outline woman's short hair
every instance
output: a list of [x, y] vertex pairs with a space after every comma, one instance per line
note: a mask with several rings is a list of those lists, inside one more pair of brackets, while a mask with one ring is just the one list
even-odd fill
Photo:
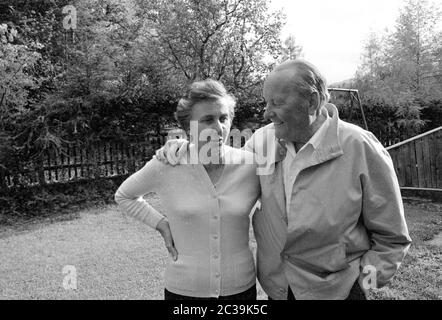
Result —
[[309, 95], [314, 92], [318, 92], [320, 99], [321, 106], [329, 101], [330, 97], [327, 87], [327, 83], [325, 78], [314, 65], [302, 59], [293, 60], [287, 61], [278, 66], [274, 71], [282, 70], [290, 68], [294, 68], [296, 71], [296, 77], [294, 77], [292, 81], [296, 91], [302, 95], [305, 96]]
[[175, 117], [182, 129], [187, 131], [189, 130], [192, 107], [197, 103], [203, 101], [222, 101], [228, 104], [230, 120], [232, 120], [234, 116], [234, 109], [236, 104], [236, 100], [233, 95], [229, 94], [221, 82], [210, 79], [205, 79], [207, 80], [193, 82], [190, 86], [187, 95], [179, 100], [176, 112], [175, 113]]

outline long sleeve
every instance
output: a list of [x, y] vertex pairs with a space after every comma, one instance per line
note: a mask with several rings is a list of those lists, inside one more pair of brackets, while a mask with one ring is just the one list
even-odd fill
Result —
[[157, 224], [165, 217], [152, 207], [147, 201], [143, 199], [144, 195], [150, 192], [154, 192], [161, 182], [159, 176], [162, 164], [154, 158], [146, 164], [143, 168], [132, 175], [122, 183], [115, 195], [115, 200], [119, 206], [119, 208], [130, 216], [156, 229]]
[[374, 266], [377, 272], [377, 287], [383, 287], [395, 273], [399, 267], [409, 248], [411, 241], [406, 223], [399, 185], [397, 179], [391, 159], [388, 153], [373, 136], [373, 140], [366, 149], [366, 162], [367, 174], [361, 176], [361, 180], [363, 189], [363, 204], [362, 211], [364, 223], [371, 237], [372, 246], [363, 256], [361, 262], [361, 267], [363, 268], [368, 265]]

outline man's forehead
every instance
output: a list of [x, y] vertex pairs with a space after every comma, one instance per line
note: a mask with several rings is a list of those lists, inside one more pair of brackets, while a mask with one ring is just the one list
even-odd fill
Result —
[[269, 78], [270, 79], [284, 79], [288, 80], [292, 79], [296, 77], [298, 72], [296, 68], [289, 66], [287, 67], [278, 67], [270, 73]]
[[263, 94], [264, 96], [272, 94], [279, 94], [281, 95], [289, 93], [293, 90], [293, 81], [296, 76], [296, 72], [292, 70], [282, 69], [284, 70], [276, 70], [271, 73], [267, 78], [264, 83]]

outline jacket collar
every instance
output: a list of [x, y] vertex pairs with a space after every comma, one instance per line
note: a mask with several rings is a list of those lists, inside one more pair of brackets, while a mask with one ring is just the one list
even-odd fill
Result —
[[330, 117], [328, 125], [324, 133], [325, 133], [318, 142], [313, 153], [312, 165], [314, 165], [325, 162], [340, 156], [344, 153], [340, 143], [339, 136], [339, 116], [337, 108], [332, 104], [328, 103], [323, 107], [328, 113]]

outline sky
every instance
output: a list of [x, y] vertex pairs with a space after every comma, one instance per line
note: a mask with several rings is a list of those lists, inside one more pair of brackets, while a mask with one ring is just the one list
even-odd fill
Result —
[[386, 28], [393, 30], [399, 14], [399, 10], [403, 5], [403, 0], [272, 0], [271, 7], [275, 9], [283, 7], [287, 18], [287, 24], [282, 33], [284, 39], [290, 34], [294, 35], [297, 43], [303, 47], [304, 58], [317, 66], [327, 79], [329, 84], [349, 79], [353, 77], [360, 62], [363, 46], [370, 32], [382, 31]]

